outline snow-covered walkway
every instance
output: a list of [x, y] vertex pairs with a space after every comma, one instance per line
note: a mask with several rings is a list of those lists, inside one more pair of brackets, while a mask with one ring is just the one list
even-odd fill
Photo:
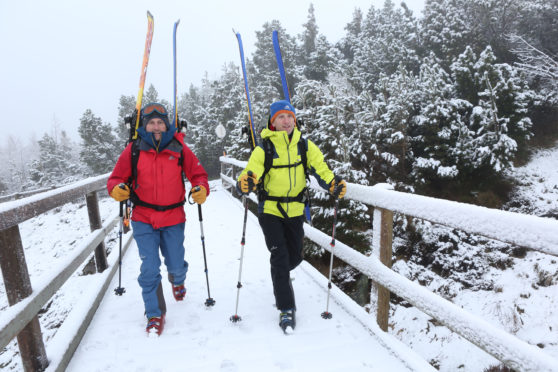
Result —
[[[167, 321], [163, 335], [157, 339], [148, 338], [145, 333], [145, 321], [139, 285], [136, 280], [140, 265], [136, 247], [133, 243], [123, 261], [122, 281], [127, 293], [120, 297], [114, 295], [112, 291], [118, 284], [116, 275], [91, 324], [68, 367], [68, 371], [318, 371], [400, 371], [409, 370], [406, 365], [380, 343], [382, 337], [373, 334], [334, 301], [329, 302], [333, 319], [325, 320], [319, 316], [325, 310], [327, 278], [317, 283], [314, 269], [305, 262], [292, 273], [297, 300], [297, 326], [295, 334], [286, 336], [278, 326], [278, 313], [275, 308], [269, 272], [268, 254], [257, 218], [250, 213], [248, 220], [239, 309], [238, 313], [243, 320], [237, 323], [230, 322], [229, 317], [234, 314], [236, 299], [243, 211], [242, 205], [214, 183], [212, 193], [203, 207], [203, 215], [211, 294], [217, 303], [211, 309], [203, 305], [207, 296], [197, 208], [187, 204], [186, 253], [190, 266], [186, 282], [188, 292], [185, 302], [174, 302], [168, 281], [163, 282], [167, 306]], [[166, 279], [166, 271], [162, 265], [162, 276]]]

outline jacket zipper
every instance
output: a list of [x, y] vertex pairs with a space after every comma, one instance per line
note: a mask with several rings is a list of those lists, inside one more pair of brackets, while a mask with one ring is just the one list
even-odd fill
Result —
[[[283, 137], [287, 147], [288, 163], [289, 166], [291, 164], [290, 155], [290, 151], [289, 147], [290, 145], [289, 140], [288, 142], [285, 134], [283, 134]], [[289, 195], [292, 189], [292, 185], [291, 172], [290, 167], [288, 167], [289, 177], [289, 189], [287, 193], [287, 197], [289, 197]], [[287, 205], [287, 209], [286, 212], [288, 216], [289, 208], [289, 204], [291, 203], [284, 203]]]

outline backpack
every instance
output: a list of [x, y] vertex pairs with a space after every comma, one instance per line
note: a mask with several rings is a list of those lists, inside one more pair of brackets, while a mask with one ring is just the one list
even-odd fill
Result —
[[308, 144], [307, 139], [301, 136], [297, 144], [298, 150], [301, 156], [301, 161], [293, 164], [273, 166], [273, 158], [275, 151], [274, 146], [270, 139], [263, 139], [262, 144], [265, 156], [264, 161], [264, 171], [261, 177], [261, 182], [258, 183], [258, 202], [265, 202], [266, 200], [277, 201], [277, 208], [285, 219], [289, 217], [279, 203], [300, 202], [306, 205], [310, 204], [310, 199], [307, 186], [295, 197], [285, 197], [269, 196], [264, 188], [265, 177], [272, 168], [286, 168], [295, 167], [301, 164], [303, 165], [306, 180], [309, 181], [309, 175], [307, 163], [307, 158]]

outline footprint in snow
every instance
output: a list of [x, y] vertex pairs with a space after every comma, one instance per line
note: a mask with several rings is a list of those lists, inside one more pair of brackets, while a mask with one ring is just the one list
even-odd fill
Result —
[[230, 372], [237, 372], [238, 370], [238, 368], [234, 362], [230, 360], [226, 359], [222, 361], [220, 368], [221, 371]]

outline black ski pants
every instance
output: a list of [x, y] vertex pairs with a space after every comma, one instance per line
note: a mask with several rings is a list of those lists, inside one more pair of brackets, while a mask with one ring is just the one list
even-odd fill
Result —
[[299, 265], [302, 260], [302, 250], [304, 233], [303, 226], [304, 217], [300, 216], [286, 219], [273, 215], [263, 213], [259, 215], [259, 222], [264, 234], [267, 247], [270, 252], [270, 257], [271, 275], [276, 303], [277, 308], [281, 310], [296, 309], [294, 293], [290, 278], [290, 271]]

